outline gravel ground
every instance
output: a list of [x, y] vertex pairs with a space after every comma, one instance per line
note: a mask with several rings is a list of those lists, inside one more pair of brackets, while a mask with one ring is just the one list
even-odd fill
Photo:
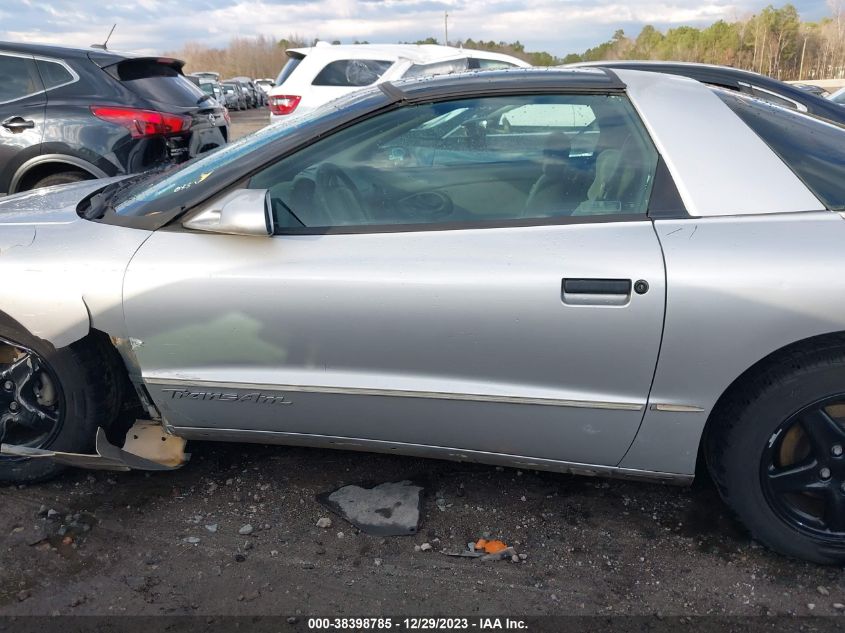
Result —
[[[6, 535], [0, 551], [0, 614], [202, 614], [207, 615], [290, 614], [564, 614], [619, 615], [765, 614], [836, 615], [845, 601], [845, 576], [841, 570], [800, 563], [774, 555], [749, 540], [729, 516], [707, 481], [688, 488], [576, 477], [467, 464], [326, 450], [204, 443], [191, 445], [193, 459], [183, 470], [167, 473], [92, 473], [72, 470], [54, 483], [1, 490], [0, 534]], [[422, 521], [418, 535], [386, 538], [364, 535], [317, 503], [316, 496], [349, 483], [395, 481], [410, 479], [426, 485]], [[484, 535], [501, 538], [528, 557], [522, 562], [484, 562], [445, 555]], [[320, 518], [331, 518], [331, 528], [316, 527]], [[416, 551], [424, 542], [432, 545], [431, 551]]]
[[[832, 616], [845, 613], [845, 574], [840, 570], [786, 560], [753, 543], [728, 515], [709, 481], [681, 488], [380, 455], [311, 449], [204, 443], [190, 445], [194, 457], [184, 469], [164, 474], [70, 472], [50, 484], [0, 488], [0, 615], [86, 614], [91, 615], [300, 615], [459, 614], [538, 615], [553, 614], [674, 616], [787, 614]], [[419, 534], [388, 538], [364, 535], [319, 504], [315, 497], [348, 483], [400, 481], [407, 478], [426, 486]], [[483, 535], [503, 539], [527, 557], [520, 562], [488, 562], [445, 556]], [[233, 114], [233, 136], [266, 123], [266, 109]], [[331, 527], [316, 527], [328, 517]]]
[[230, 111], [231, 120], [230, 131], [231, 139], [236, 140], [241, 137], [265, 126], [269, 123], [269, 111], [267, 107], [263, 107], [244, 111]]

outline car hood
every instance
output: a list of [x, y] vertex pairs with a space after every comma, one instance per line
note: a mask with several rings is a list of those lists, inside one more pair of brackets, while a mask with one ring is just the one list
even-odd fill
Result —
[[125, 178], [125, 176], [87, 181], [38, 189], [0, 198], [0, 225], [25, 225], [66, 224], [79, 220], [76, 209], [82, 199], [107, 185]]

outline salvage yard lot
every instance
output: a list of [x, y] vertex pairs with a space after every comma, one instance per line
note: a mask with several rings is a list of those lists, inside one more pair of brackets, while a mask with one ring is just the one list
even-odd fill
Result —
[[[845, 613], [845, 575], [842, 570], [789, 561], [751, 542], [729, 515], [706, 478], [687, 488], [578, 477], [460, 463], [314, 449], [216, 444], [191, 444], [192, 460], [181, 470], [168, 473], [96, 473], [72, 470], [52, 483], [0, 489], [0, 613], [15, 615], [83, 614], [94, 615], [353, 615], [643, 615], [652, 618], [679, 615], [835, 615]], [[400, 537], [368, 536], [329, 512], [316, 499], [343, 485], [411, 480], [425, 487], [419, 534]], [[481, 538], [500, 538], [527, 557], [523, 562], [490, 562], [445, 556]], [[267, 123], [266, 110], [232, 113], [232, 136], [236, 138]], [[328, 529], [316, 526], [324, 518], [332, 518]], [[306, 631], [302, 616], [294, 626]]]
[[[472, 614], [590, 614], [613, 615], [766, 614], [833, 615], [845, 600], [845, 578], [840, 570], [789, 561], [750, 542], [730, 519], [710, 484], [699, 484], [691, 489], [380, 455], [314, 449], [194, 443], [192, 461], [181, 470], [170, 473], [93, 473], [73, 470], [53, 483], [4, 490], [0, 529], [5, 536], [0, 557], [0, 611], [5, 614], [282, 615]], [[346, 484], [406, 480], [422, 482], [426, 492], [419, 535], [387, 538], [362, 534], [320, 505], [314, 497]], [[489, 562], [445, 556], [440, 550], [457, 551], [483, 535], [502, 538], [528, 557], [524, 562]], [[330, 529], [315, 527], [319, 518], [332, 516]], [[430, 552], [414, 550], [426, 541], [434, 546]], [[246, 524], [254, 528], [250, 535], [238, 534]]]

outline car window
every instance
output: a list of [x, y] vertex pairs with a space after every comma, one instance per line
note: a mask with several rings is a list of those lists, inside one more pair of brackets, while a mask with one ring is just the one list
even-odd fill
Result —
[[717, 94], [783, 161], [829, 209], [840, 211], [845, 210], [845, 128], [795, 111], [746, 98], [738, 94], [718, 90]]
[[291, 55], [290, 55], [286, 63], [283, 67], [275, 81], [275, 86], [281, 86], [285, 81], [295, 70], [305, 57], [305, 55]]
[[166, 105], [186, 107], [192, 107], [207, 99], [207, 95], [196, 85], [168, 64], [143, 59], [137, 60], [131, 59], [119, 63], [114, 71], [122, 84], [139, 96]]
[[42, 89], [35, 79], [34, 63], [31, 58], [0, 54], [0, 92], [0, 103], [16, 100], [38, 92]]
[[500, 60], [477, 58], [470, 58], [468, 61], [468, 69], [479, 69], [488, 70], [503, 69], [515, 67], [515, 64]]
[[[467, 99], [407, 106], [373, 117], [329, 136], [259, 172], [251, 178], [248, 187], [269, 190], [277, 227], [283, 232], [323, 227], [486, 223], [613, 214], [645, 214], [658, 156], [626, 97], [619, 95], [543, 95]], [[512, 113], [517, 123], [506, 123]], [[589, 143], [581, 142], [586, 135], [592, 136]]]
[[317, 75], [312, 83], [316, 86], [328, 86], [359, 87], [374, 84], [393, 63], [389, 61], [360, 59], [351, 60], [337, 60], [326, 65]]
[[325, 125], [328, 129], [360, 108], [365, 111], [376, 104], [383, 105], [385, 95], [376, 88], [352, 91], [348, 94], [301, 114], [292, 116], [244, 136], [220, 148], [181, 164], [163, 164], [160, 169], [153, 169], [114, 184], [108, 202], [117, 215], [141, 217], [148, 216], [160, 216], [168, 210], [180, 207], [195, 186], [206, 181], [228, 185], [227, 176], [235, 167], [257, 156], [262, 156], [262, 151], [266, 146], [282, 142], [288, 137], [306, 130], [312, 125]]
[[75, 79], [74, 75], [61, 63], [40, 59], [36, 61], [42, 81], [46, 89], [51, 89], [73, 82]]
[[452, 60], [427, 64], [413, 64], [403, 75], [404, 78], [411, 78], [456, 73], [468, 70], [470, 61], [466, 58]]

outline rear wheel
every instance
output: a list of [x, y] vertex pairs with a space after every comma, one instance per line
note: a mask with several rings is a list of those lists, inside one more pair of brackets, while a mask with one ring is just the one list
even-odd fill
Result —
[[86, 172], [79, 170], [69, 170], [63, 172], [55, 173], [40, 179], [35, 182], [32, 187], [34, 189], [52, 186], [80, 182], [94, 178]]
[[845, 350], [833, 348], [819, 351], [806, 351], [790, 354], [740, 389], [733, 401], [726, 404], [708, 432], [706, 449], [708, 465], [724, 499], [756, 539], [782, 554], [825, 564], [845, 564]]
[[[120, 403], [122, 382], [118, 379], [105, 342], [96, 334], [64, 348], [56, 349], [49, 344], [28, 334], [0, 326], [0, 439], [1, 443], [68, 452], [86, 452], [91, 449], [98, 426], [107, 427], [116, 417]], [[0, 456], [0, 482], [29, 483], [47, 479], [61, 472], [63, 467], [48, 460]]]

